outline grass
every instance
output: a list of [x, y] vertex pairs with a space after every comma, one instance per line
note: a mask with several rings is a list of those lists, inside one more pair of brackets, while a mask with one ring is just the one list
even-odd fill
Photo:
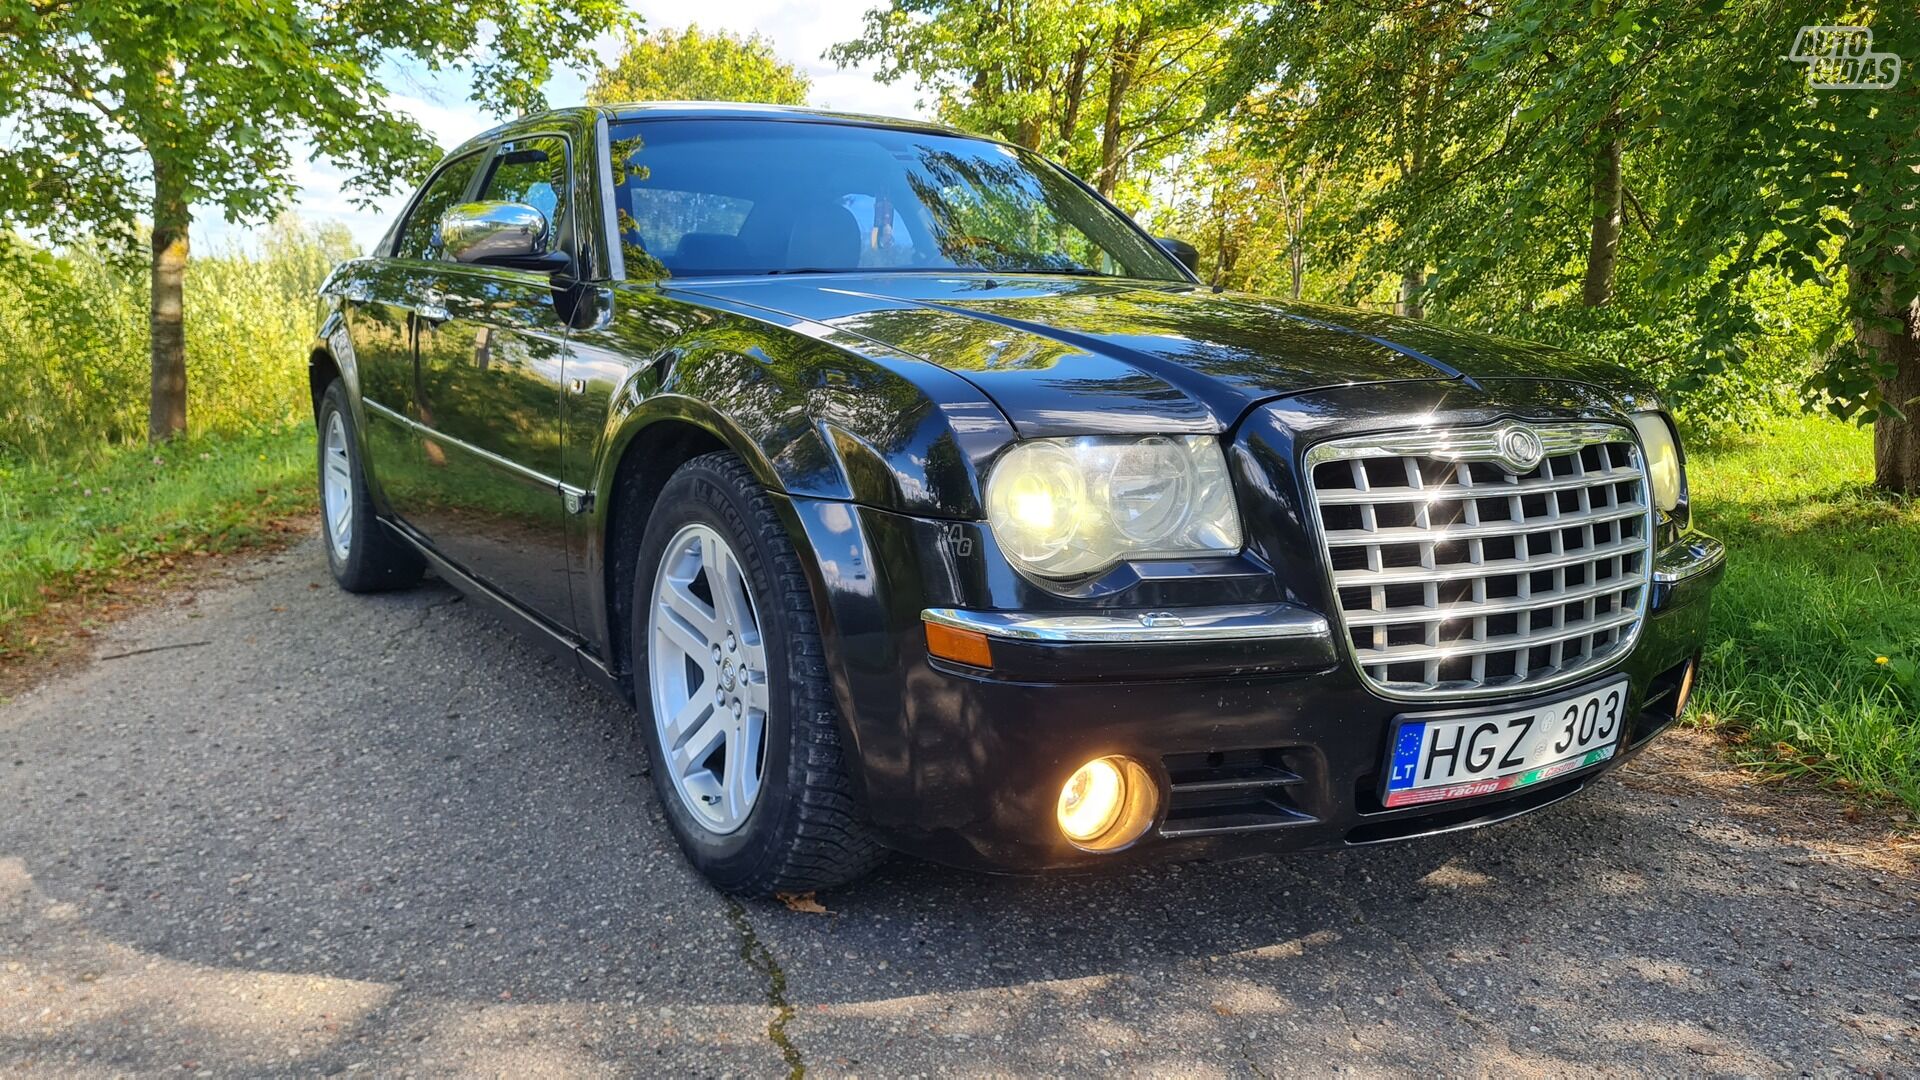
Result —
[[260, 434], [210, 437], [176, 442], [158, 450], [135, 447], [99, 451], [88, 457], [55, 464], [0, 464], [0, 618], [0, 658], [35, 647], [22, 630], [51, 604], [169, 569], [183, 557], [240, 550], [267, 542], [276, 535], [273, 523], [314, 506], [312, 425], [299, 424]]
[[1908, 819], [1920, 819], [1920, 501], [1889, 498], [1871, 489], [1871, 434], [1848, 425], [1808, 418], [1786, 420], [1697, 449], [1688, 468], [1699, 525], [1727, 542], [1732, 560], [1725, 581], [1715, 595], [1706, 677], [1695, 700], [1695, 720], [1731, 737], [1739, 760], [1770, 772], [1811, 777], [1869, 800], [1902, 803]]

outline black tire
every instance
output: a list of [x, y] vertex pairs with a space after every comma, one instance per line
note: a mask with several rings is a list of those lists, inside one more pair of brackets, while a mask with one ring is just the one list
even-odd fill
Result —
[[[637, 705], [653, 768], [650, 772], [667, 820], [690, 862], [721, 890], [746, 895], [808, 891], [842, 885], [871, 871], [886, 858], [866, 823], [850, 782], [813, 602], [799, 556], [788, 537], [771, 498], [737, 456], [714, 452], [686, 462], [662, 489], [637, 551], [630, 639]], [[732, 547], [748, 586], [766, 651], [768, 695], [761, 788], [743, 824], [730, 833], [717, 834], [693, 816], [668, 775], [650, 687], [648, 618], [659, 565], [668, 545], [684, 526], [697, 523], [713, 529]]]
[[[323, 393], [317, 413], [317, 472], [321, 493], [321, 535], [332, 575], [342, 588], [355, 594], [406, 588], [419, 582], [425, 568], [419, 554], [378, 522], [367, 487], [357, 431], [343, 381], [335, 379]], [[327, 517], [328, 433], [336, 416], [343, 427], [348, 481], [349, 538], [343, 553], [335, 543]]]

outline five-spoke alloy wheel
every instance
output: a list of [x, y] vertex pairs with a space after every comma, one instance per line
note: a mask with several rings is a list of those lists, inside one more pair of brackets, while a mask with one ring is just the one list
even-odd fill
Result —
[[875, 867], [884, 855], [865, 822], [841, 749], [841, 727], [808, 581], [773, 497], [738, 457], [714, 452], [680, 465], [651, 502], [632, 565], [631, 667], [654, 779], [667, 822], [691, 861], [722, 889], [749, 894], [817, 889], [843, 883]]
[[745, 823], [763, 786], [769, 693], [766, 650], [750, 590], [736, 554], [714, 528], [698, 522], [683, 526], [668, 543], [657, 571], [649, 620], [649, 673], [656, 733], [667, 758], [657, 766], [665, 769], [684, 805], [702, 825], [717, 834], [731, 834]]

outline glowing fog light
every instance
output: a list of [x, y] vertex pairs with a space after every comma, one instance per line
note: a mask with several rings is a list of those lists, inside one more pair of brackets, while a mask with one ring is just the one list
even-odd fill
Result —
[[1119, 767], [1110, 759], [1102, 758], [1089, 762], [1076, 771], [1063, 787], [1059, 800], [1058, 815], [1062, 831], [1071, 839], [1083, 842], [1095, 840], [1108, 831], [1119, 817], [1125, 792], [1125, 781]]
[[1151, 825], [1158, 797], [1157, 788], [1142, 766], [1128, 758], [1111, 756], [1090, 760], [1074, 772], [1063, 785], [1057, 804], [1057, 821], [1064, 836], [1077, 846], [1094, 851], [1114, 850], [1133, 842]]

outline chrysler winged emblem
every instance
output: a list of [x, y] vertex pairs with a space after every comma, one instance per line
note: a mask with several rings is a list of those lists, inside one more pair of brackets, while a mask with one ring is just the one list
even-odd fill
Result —
[[1539, 466], [1545, 455], [1544, 447], [1538, 434], [1529, 426], [1516, 424], [1503, 427], [1498, 434], [1495, 460], [1508, 472], [1517, 476], [1528, 474]]

